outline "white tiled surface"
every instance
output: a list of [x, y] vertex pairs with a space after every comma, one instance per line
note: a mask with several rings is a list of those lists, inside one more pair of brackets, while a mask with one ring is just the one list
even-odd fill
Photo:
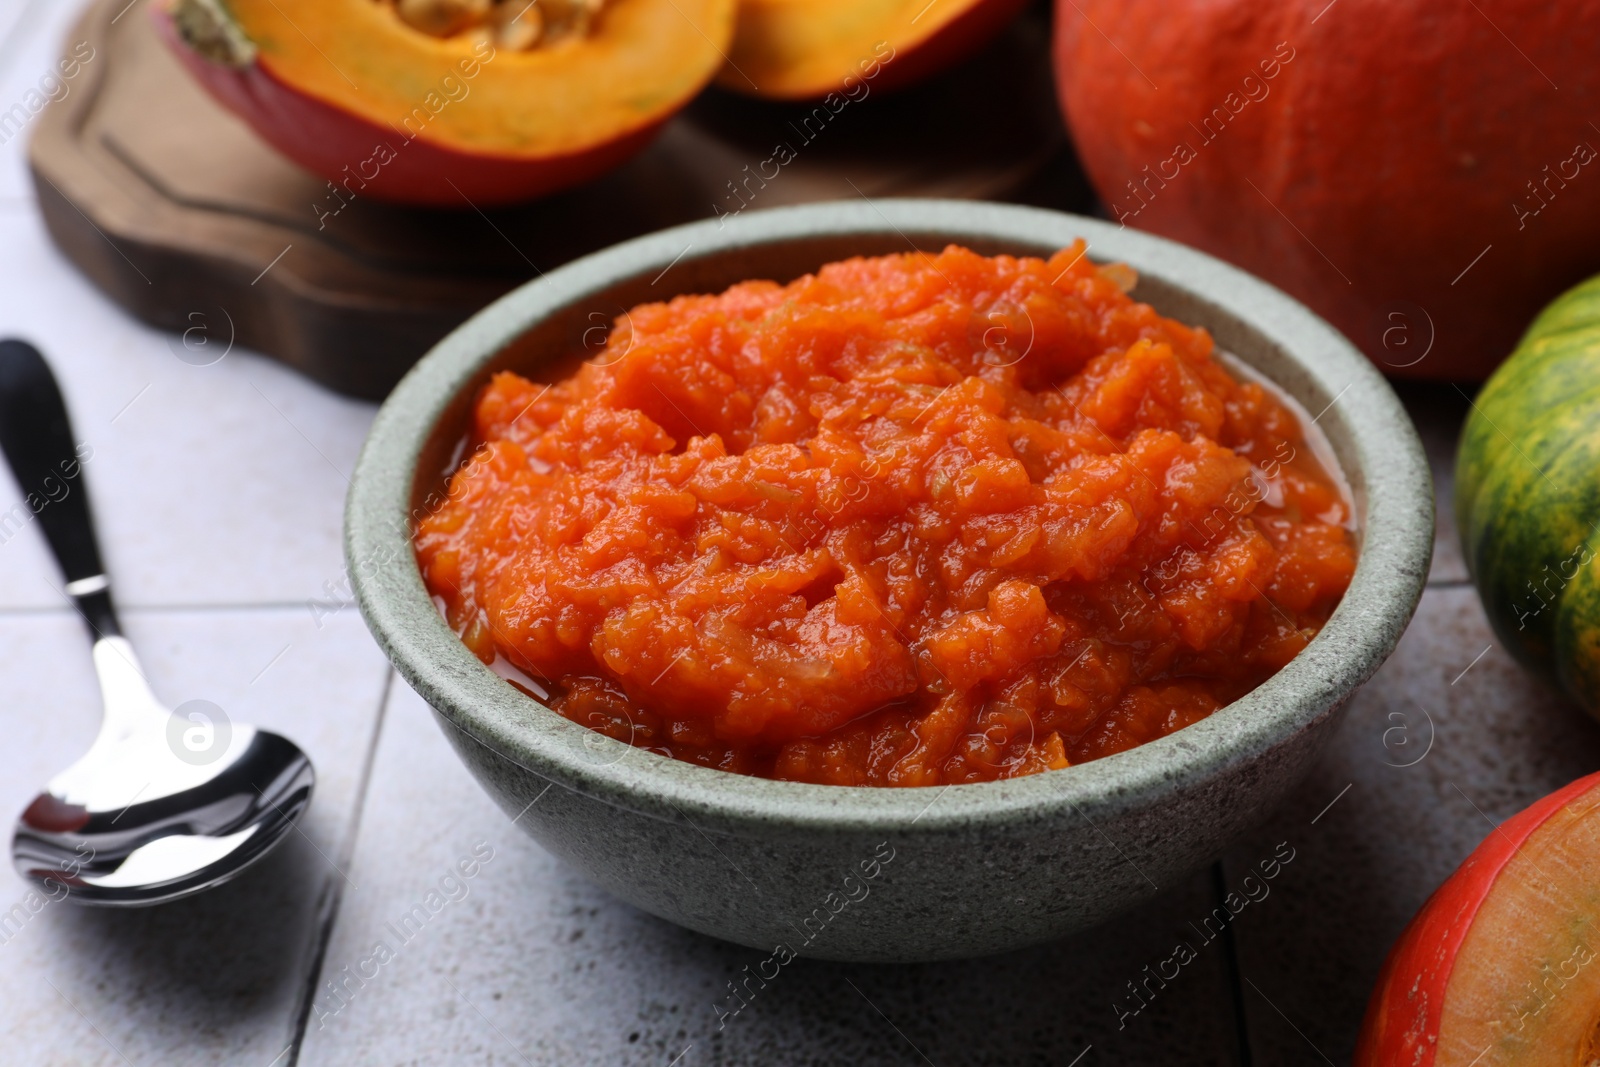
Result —
[[[350, 473], [374, 408], [309, 385], [278, 364], [237, 348], [213, 366], [191, 366], [172, 354], [173, 337], [140, 325], [98, 294], [51, 245], [31, 205], [0, 210], [0, 323], [8, 334], [30, 338], [54, 362], [72, 412], [76, 436], [94, 450], [85, 470], [120, 599], [127, 605], [302, 603], [344, 586], [339, 541], [342, 501]], [[62, 600], [44, 549], [38, 538], [18, 536], [0, 547], [0, 608], [57, 606]], [[0, 512], [16, 503], [18, 491], [10, 479], [0, 479]]]
[[[296, 738], [312, 755], [320, 780], [303, 832], [241, 880], [182, 904], [119, 914], [52, 905], [0, 940], [0, 1067], [12, 1064], [561, 1064], [750, 1065], [853, 1064], [1294, 1064], [1344, 1060], [1386, 945], [1429, 890], [1489, 828], [1497, 820], [1600, 760], [1600, 729], [1527, 678], [1496, 648], [1456, 677], [1491, 642], [1442, 511], [1431, 587], [1398, 655], [1357, 699], [1327, 758], [1284, 812], [1227, 858], [1229, 877], [1285, 839], [1299, 851], [1270, 898], [1239, 920], [1237, 976], [1219, 944], [1125, 1029], [1112, 1006], [1144, 965], [1163, 958], [1191, 920], [1215, 904], [1210, 872], [1092, 935], [1010, 956], [917, 968], [795, 963], [762, 999], [719, 1030], [713, 1004], [753, 954], [676, 929], [606, 897], [525, 838], [468, 778], [414, 694], [392, 679], [352, 606], [318, 620], [307, 602], [344, 596], [338, 524], [346, 482], [373, 408], [337, 397], [246, 351], [198, 368], [175, 357], [172, 339], [135, 323], [86, 284], [49, 244], [35, 215], [19, 137], [0, 147], [0, 333], [30, 337], [53, 359], [92, 459], [86, 469], [110, 568], [155, 689], [173, 703], [198, 697]], [[52, 584], [56, 577], [33, 530], [0, 544], [0, 701], [9, 729], [0, 757], [0, 819], [85, 746], [98, 716], [84, 638]], [[75, 12], [66, 0], [0, 0], [0, 110], [38, 82]], [[477, 846], [494, 855], [441, 911], [339, 1009], [326, 987]], [[1406, 389], [1446, 503], [1456, 423], [1464, 405], [1449, 389]], [[1435, 748], [1412, 768], [1392, 729], [1398, 713], [1422, 741], [1420, 709], [1431, 718]], [[0, 863], [0, 913], [26, 888]], [[10, 479], [0, 474], [0, 512], [16, 498]]]
[[[180, 905], [111, 913], [56, 904], [0, 932], [0, 1064], [285, 1064], [319, 936], [319, 912], [348, 862], [356, 809], [391, 674], [353, 608], [315, 614], [306, 602], [341, 594], [340, 515], [346, 479], [374, 409], [312, 387], [271, 361], [237, 350], [212, 367], [192, 367], [174, 356], [171, 338], [134, 322], [90, 287], [50, 245], [34, 209], [22, 135], [0, 146], [0, 335], [27, 337], [51, 358], [70, 405], [78, 439], [94, 448], [85, 474], [127, 628], [158, 694], [172, 703], [209, 699], [234, 719], [283, 731], [307, 749], [318, 772], [315, 796], [299, 832], [245, 878]], [[8, 724], [0, 757], [0, 818], [10, 820], [50, 775], [81, 754], [98, 723], [98, 698], [80, 625], [58, 592], [59, 581], [36, 531], [25, 528], [0, 545], [0, 704]], [[49, 70], [78, 5], [60, 0], [0, 0], [0, 111], [15, 102]], [[28, 888], [7, 863], [0, 865], [0, 913], [24, 898]], [[18, 499], [9, 475], [0, 473], [0, 512]], [[147, 0], [139, 0], [126, 17], [143, 17]]]
[[[727, 1002], [726, 985], [766, 955], [683, 931], [611, 899], [536, 846], [476, 786], [444, 741], [421, 699], [397, 682], [391, 694], [350, 876], [359, 888], [347, 888], [311, 1013], [301, 1062], [305, 1065], [451, 1063], [661, 1065], [858, 1063], [893, 1064], [1066, 1063], [1092, 1045], [1108, 1063], [1232, 1063], [1233, 1034], [1221, 949], [1204, 954], [1150, 1009], [1120, 1029], [1111, 1003], [1142, 966], [1169, 953], [1186, 920], [1200, 918], [1213, 906], [1205, 876], [1101, 931], [1062, 944], [985, 960], [910, 967], [852, 966], [798, 960], [723, 1026], [714, 1005]], [[432, 890], [454, 898], [423, 925], [398, 932], [400, 922]], [[470, 880], [456, 877], [458, 863], [473, 857], [492, 856]]]
[[[128, 912], [111, 912], [57, 903], [0, 934], [0, 1062], [22, 1064], [268, 1064], [290, 1044], [295, 1005], [311, 966], [318, 901], [344, 879], [353, 812], [390, 672], [353, 610], [317, 625], [307, 610], [295, 609], [130, 611], [124, 622], [158, 694], [173, 704], [200, 697], [216, 704], [234, 721], [257, 723], [292, 737], [307, 751], [317, 771], [316, 793], [301, 829], [258, 868], [225, 887], [180, 904]], [[0, 809], [11, 819], [51, 775], [81, 754], [97, 723], [97, 699], [80, 624], [70, 612], [0, 614], [0, 669], [8, 721], [8, 743], [0, 757]], [[7, 862], [0, 865], [0, 911], [9, 911], [29, 890]]]
[[[77, 17], [79, 4], [62, 0], [0, 0], [0, 111], [8, 110], [15, 103], [23, 102], [29, 89], [38, 89], [42, 77], [57, 70], [58, 46]], [[25, 154], [26, 136], [13, 138], [0, 147], [0, 209], [17, 207], [32, 203], [32, 189], [26, 173]], [[141, 7], [150, 0], [137, 0]]]
[[[102, 297], [51, 245], [36, 211], [25, 159], [29, 131], [0, 145], [0, 332], [32, 339], [53, 361], [70, 404], [78, 439], [94, 450], [85, 475], [95, 498], [107, 563], [116, 576], [119, 599], [125, 606], [287, 604], [347, 595], [339, 539], [343, 493], [374, 407], [309, 386], [276, 363], [236, 348], [214, 365], [197, 367], [177, 358], [177, 338], [139, 325]], [[49, 72], [82, 5], [72, 0], [0, 0], [0, 112], [21, 100]], [[0, 609], [58, 606], [62, 600], [44, 549], [37, 537], [23, 536], [0, 545]], [[227, 345], [227, 323], [213, 311], [205, 325], [209, 342]], [[16, 502], [17, 490], [8, 478], [0, 478], [0, 513]], [[147, 18], [150, 0], [131, 0], [122, 18]]]

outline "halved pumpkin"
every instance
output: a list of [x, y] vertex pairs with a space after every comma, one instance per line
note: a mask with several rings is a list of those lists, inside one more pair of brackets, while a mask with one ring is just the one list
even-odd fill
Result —
[[1600, 773], [1573, 782], [1499, 825], [1423, 906], [1391, 951], [1372, 996], [1354, 1060], [1357, 1067], [1590, 1067], [1600, 1060], [1600, 889], [1594, 874], [1600, 867]]
[[873, 90], [899, 88], [939, 72], [980, 49], [1024, 8], [1028, 0], [742, 0], [728, 65], [717, 78], [721, 87], [763, 98], [797, 100], [822, 98], [835, 91], [855, 95], [857, 84], [866, 83]]
[[696, 95], [722, 65], [732, 35], [736, 0], [610, 0], [583, 32], [526, 51], [499, 46], [488, 31], [435, 36], [405, 21], [393, 0], [169, 0], [156, 9], [159, 27], [182, 61], [209, 91], [284, 155], [334, 184], [334, 193], [409, 203], [462, 207], [516, 202], [572, 186], [615, 166], [643, 147], [664, 122]]

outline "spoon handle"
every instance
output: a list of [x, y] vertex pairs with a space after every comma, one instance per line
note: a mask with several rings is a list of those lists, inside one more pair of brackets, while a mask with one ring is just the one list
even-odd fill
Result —
[[20, 529], [36, 519], [66, 580], [66, 590], [97, 639], [121, 634], [96, 540], [81, 464], [91, 452], [76, 445], [66, 406], [55, 377], [40, 352], [26, 341], [0, 339], [0, 446], [23, 495], [22, 502], [0, 513], [0, 545], [11, 538]]

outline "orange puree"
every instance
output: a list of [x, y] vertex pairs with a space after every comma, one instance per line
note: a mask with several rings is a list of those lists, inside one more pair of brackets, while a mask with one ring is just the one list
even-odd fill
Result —
[[731, 772], [838, 785], [931, 785], [1012, 777], [1103, 757], [1182, 729], [1257, 686], [1309, 643], [1341, 598], [1356, 564], [1348, 502], [1313, 457], [1292, 411], [1258, 384], [1238, 382], [1214, 360], [1212, 339], [1125, 296], [1131, 271], [1093, 266], [1080, 243], [1050, 259], [982, 257], [963, 249], [838, 262], [783, 287], [764, 280], [634, 308], [615, 323], [605, 354], [549, 387], [501, 372], [477, 399], [472, 459], [451, 477], [447, 501], [420, 523], [415, 542], [426, 583], [467, 645], [487, 663], [499, 656], [547, 686], [547, 703], [566, 717], [636, 746]]

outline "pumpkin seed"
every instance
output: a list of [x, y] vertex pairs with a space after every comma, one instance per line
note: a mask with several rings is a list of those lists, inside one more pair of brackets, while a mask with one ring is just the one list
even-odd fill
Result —
[[454, 36], [479, 24], [487, 17], [491, 9], [492, 0], [397, 0], [396, 11], [402, 21], [421, 32], [441, 38]]
[[494, 26], [494, 43], [496, 47], [512, 51], [526, 51], [535, 47], [540, 41], [544, 31], [544, 19], [538, 4], [533, 0], [509, 0], [495, 7], [491, 20]]
[[447, 38], [470, 35], [470, 39], [491, 42], [495, 47], [511, 51], [527, 51], [571, 38], [585, 37], [609, 0], [378, 0], [394, 9], [399, 18], [410, 27], [434, 37]]

